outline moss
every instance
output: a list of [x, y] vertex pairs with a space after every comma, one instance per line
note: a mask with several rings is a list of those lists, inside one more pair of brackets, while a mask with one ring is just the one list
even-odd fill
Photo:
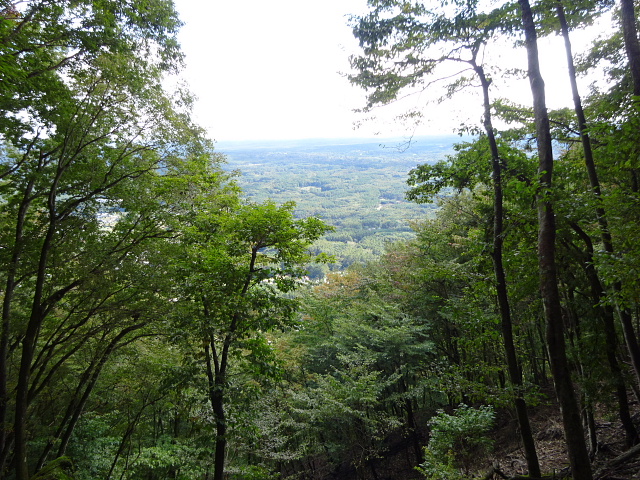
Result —
[[63, 456], [50, 462], [30, 479], [33, 480], [74, 480], [73, 472], [74, 470], [74, 466], [72, 461], [69, 457]]

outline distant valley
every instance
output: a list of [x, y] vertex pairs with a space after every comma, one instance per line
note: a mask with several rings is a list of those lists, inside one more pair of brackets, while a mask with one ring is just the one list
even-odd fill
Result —
[[[452, 145], [462, 139], [457, 136], [415, 137], [409, 146], [401, 140], [309, 140], [282, 142], [227, 142], [218, 144], [216, 149], [227, 156], [227, 169], [240, 171], [238, 181], [246, 196], [257, 202], [270, 199], [278, 203], [292, 201], [296, 203], [296, 216], [318, 216], [337, 229], [315, 245], [319, 250], [335, 255], [337, 260], [332, 269], [342, 269], [354, 262], [365, 262], [383, 254], [385, 243], [412, 237], [411, 222], [430, 218], [436, 205], [418, 205], [405, 201], [407, 173], [417, 165], [436, 161], [453, 152]], [[316, 265], [311, 273], [320, 277], [329, 267]]]

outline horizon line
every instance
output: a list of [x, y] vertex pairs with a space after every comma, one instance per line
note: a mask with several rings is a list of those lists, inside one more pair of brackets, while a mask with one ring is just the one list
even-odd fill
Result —
[[389, 141], [407, 143], [412, 143], [421, 139], [454, 138], [461, 138], [470, 137], [467, 135], [462, 135], [455, 133], [447, 134], [418, 135], [410, 136], [400, 136], [378, 137], [374, 136], [366, 137], [319, 137], [297, 138], [263, 139], [224, 140], [214, 140], [215, 146], [238, 146], [244, 144], [250, 144], [254, 146], [261, 144], [295, 143], [297, 142], [301, 143], [320, 142], [340, 142], [352, 144], [361, 142], [372, 143], [376, 142], [381, 143]]

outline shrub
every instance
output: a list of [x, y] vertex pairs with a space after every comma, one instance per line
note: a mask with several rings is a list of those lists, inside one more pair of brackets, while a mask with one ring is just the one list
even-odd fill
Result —
[[427, 478], [433, 480], [461, 480], [468, 477], [468, 468], [473, 457], [487, 452], [492, 447], [492, 440], [487, 435], [493, 424], [495, 416], [492, 406], [482, 406], [476, 409], [462, 404], [450, 415], [440, 410], [430, 421], [431, 431], [430, 439], [425, 451], [425, 461], [416, 468]]

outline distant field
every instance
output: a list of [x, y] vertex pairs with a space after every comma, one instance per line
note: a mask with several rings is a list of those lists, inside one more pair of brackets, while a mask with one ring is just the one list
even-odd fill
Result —
[[408, 147], [397, 140], [314, 140], [283, 142], [219, 143], [216, 149], [227, 156], [229, 170], [241, 171], [239, 182], [247, 197], [258, 202], [271, 199], [278, 203], [296, 201], [296, 216], [318, 216], [337, 229], [318, 243], [316, 248], [336, 256], [338, 260], [332, 269], [341, 269], [354, 262], [371, 260], [383, 252], [385, 243], [413, 236], [410, 225], [412, 221], [423, 220], [433, 214], [434, 205], [418, 205], [405, 201], [407, 173], [417, 165], [436, 161], [451, 153], [453, 143], [460, 141], [458, 136], [415, 138]]

